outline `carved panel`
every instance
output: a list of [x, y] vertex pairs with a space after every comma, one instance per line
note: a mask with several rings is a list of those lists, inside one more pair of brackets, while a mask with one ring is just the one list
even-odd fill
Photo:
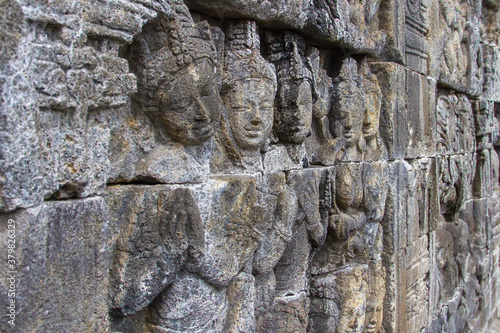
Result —
[[[0, 262], [0, 306], [17, 303], [19, 331], [208, 332], [489, 332], [494, 322], [491, 315], [498, 312], [500, 223], [498, 137], [498, 46], [493, 33], [498, 29], [495, 1], [428, 0], [212, 0], [164, 0], [34, 1], [0, 1], [0, 60], [0, 210], [14, 212], [0, 214], [0, 242], [16, 260]], [[17, 269], [19, 294], [10, 296], [13, 283], [6, 278]], [[0, 321], [1, 332], [10, 330], [11, 313]]]

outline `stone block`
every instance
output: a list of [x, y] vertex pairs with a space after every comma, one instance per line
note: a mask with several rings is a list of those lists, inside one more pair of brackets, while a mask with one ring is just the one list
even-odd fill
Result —
[[482, 59], [482, 47], [480, 41], [480, 32], [479, 21], [481, 6], [479, 2], [469, 3], [460, 0], [448, 1], [433, 0], [429, 2], [428, 8], [430, 17], [429, 22], [430, 29], [429, 34], [430, 55], [429, 62], [429, 75], [437, 79], [440, 84], [451, 88], [455, 90], [473, 95], [478, 95], [482, 92], [483, 78], [483, 71], [481, 67]]
[[375, 62], [371, 64], [372, 70], [377, 77], [382, 93], [382, 103], [380, 121], [380, 133], [387, 146], [389, 154], [389, 159], [393, 160], [406, 157], [408, 135], [406, 106], [404, 97], [405, 95], [405, 88], [406, 76], [404, 67], [394, 63], [379, 62]]
[[405, 25], [405, 63], [408, 68], [423, 75], [427, 75], [428, 71], [429, 53], [429, 40], [427, 36], [429, 31], [429, 1], [423, 0], [411, 1], [405, 1], [406, 6]]
[[[15, 330], [19, 332], [34, 330], [39, 331], [109, 331], [108, 304], [109, 271], [111, 267], [111, 256], [116, 227], [109, 218], [106, 203], [100, 196], [86, 199], [55, 202], [46, 202], [38, 206], [2, 215], [0, 222], [2, 251], [6, 256], [9, 240], [15, 240], [15, 262], [11, 262], [14, 267], [8, 267], [6, 259], [2, 264], [0, 301], [5, 309], [9, 301], [14, 299], [16, 308]], [[15, 295], [9, 296], [8, 274], [15, 276]], [[5, 319], [0, 322], [2, 332], [12, 329]], [[9, 230], [15, 230], [15, 238], [9, 237]], [[13, 270], [17, 273], [7, 273]]]
[[494, 101], [498, 103], [500, 100], [500, 80], [499, 76], [500, 68], [500, 50], [498, 45], [488, 43], [484, 43], [483, 46], [484, 77], [484, 90], [483, 95], [485, 99]]
[[434, 137], [436, 126], [435, 110], [436, 106], [436, 82], [433, 80], [409, 70], [406, 70], [406, 110], [407, 114], [406, 118], [408, 128], [406, 133], [408, 133], [408, 148], [406, 158], [413, 158], [433, 155], [435, 151], [434, 142]]

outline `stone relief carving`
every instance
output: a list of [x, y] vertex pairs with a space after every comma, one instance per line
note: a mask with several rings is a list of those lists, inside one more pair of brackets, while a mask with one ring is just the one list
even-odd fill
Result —
[[[381, 255], [383, 251], [381, 222], [384, 215], [387, 190], [388, 167], [385, 162], [363, 163], [364, 158], [370, 160], [379, 158], [383, 147], [378, 130], [380, 102], [380, 91], [374, 77], [370, 77], [366, 66], [362, 71], [364, 75], [359, 75], [357, 65], [353, 58], [344, 62], [341, 72], [348, 70], [355, 78], [347, 77], [348, 83], [340, 80], [336, 91], [340, 106], [331, 110], [340, 113], [334, 118], [336, 134], [340, 136], [345, 135], [346, 142], [344, 160], [330, 171], [331, 204], [329, 208], [329, 233], [327, 240], [315, 256], [312, 263], [312, 275], [311, 289], [314, 290], [314, 283], [318, 282], [321, 286], [319, 291], [326, 299], [311, 298], [310, 330], [319, 332], [328, 331], [336, 332], [369, 330], [375, 332], [380, 330], [382, 320], [381, 307], [385, 294], [384, 278], [385, 270], [381, 264]], [[353, 271], [356, 280], [363, 292], [350, 294], [344, 304], [341, 296], [325, 296], [329, 293], [335, 295], [334, 288], [343, 288], [342, 279], [331, 279], [332, 274], [338, 271], [341, 277], [346, 272]], [[353, 90], [359, 99], [354, 102], [361, 114], [351, 115], [348, 108], [341, 102], [352, 101]], [[354, 278], [346, 277], [347, 289]], [[367, 155], [365, 138], [370, 142]], [[366, 95], [365, 80], [370, 88]]]
[[363, 153], [365, 149], [365, 143], [363, 135], [363, 121], [366, 104], [366, 99], [363, 80], [362, 76], [358, 74], [357, 64], [354, 59], [348, 58], [342, 64], [339, 76], [336, 79], [333, 100], [333, 112], [331, 112], [332, 121], [330, 123], [333, 132], [336, 137], [341, 137], [345, 139], [345, 149], [343, 161], [361, 161]]
[[[464, 1], [444, 0], [432, 4], [431, 10], [437, 11], [430, 16], [433, 16], [432, 26], [430, 34], [433, 38], [430, 44], [432, 54], [438, 52], [439, 56], [430, 58], [430, 71], [436, 74], [439, 80], [445, 84], [459, 90], [475, 95], [480, 94], [483, 81], [483, 71], [482, 67], [483, 57], [483, 52], [480, 43], [479, 29], [474, 28], [479, 20], [479, 7], [474, 4]], [[439, 32], [433, 27], [440, 26]]]
[[476, 142], [475, 137], [474, 119], [471, 104], [465, 95], [459, 94], [442, 93], [438, 96], [437, 105], [437, 134], [438, 132], [437, 147], [438, 151], [442, 153], [459, 153], [472, 152]]
[[214, 75], [215, 48], [210, 39], [210, 31], [207, 23], [194, 25], [186, 6], [176, 6], [177, 15], [166, 18], [157, 19], [155, 24], [147, 25], [131, 48], [132, 63], [137, 73], [138, 83], [137, 105], [154, 119], [155, 125], [162, 127], [173, 139], [189, 145], [202, 143], [213, 135], [220, 115], [220, 107], [221, 103]]
[[[110, 290], [111, 310], [116, 315], [129, 315], [137, 312], [145, 307], [169, 285], [175, 280], [176, 276], [187, 260], [197, 260], [204, 252], [204, 244], [203, 229], [198, 207], [189, 189], [181, 188], [164, 187], [157, 189], [151, 189], [146, 187], [136, 188], [128, 186], [109, 189], [107, 193], [108, 205], [111, 209], [111, 218], [118, 222], [121, 230], [117, 240], [111, 277], [112, 281]], [[149, 207], [148, 212], [141, 212], [142, 207]]]
[[[381, 53], [386, 43], [386, 23], [393, 1], [269, 0], [248, 1], [158, 0], [102, 0], [97, 4], [64, 0], [50, 6], [36, 2], [9, 9], [23, 21], [23, 28], [7, 31], [15, 37], [25, 32], [29, 35], [13, 42], [22, 50], [5, 55], [16, 71], [24, 60], [29, 68], [18, 88], [0, 66], [0, 107], [15, 90], [38, 97], [27, 100], [28, 124], [37, 124], [26, 136], [33, 149], [41, 149], [44, 179], [40, 188], [29, 182], [38, 197], [15, 198], [9, 174], [0, 176], [0, 207], [22, 221], [23, 280], [36, 280], [44, 270], [35, 264], [36, 275], [29, 272], [30, 239], [43, 232], [32, 261], [45, 262], [43, 247], [49, 249], [50, 256], [74, 260], [76, 248], [82, 251], [84, 266], [99, 262], [91, 271], [99, 280], [99, 306], [101, 310], [84, 329], [119, 332], [326, 332], [463, 331], [481, 331], [494, 307], [494, 281], [498, 273], [498, 157], [494, 151], [499, 129], [493, 118], [495, 87], [480, 97], [481, 67], [476, 4], [435, 0], [439, 10], [429, 16], [427, 1], [408, 0], [400, 12], [403, 21], [390, 22], [406, 31], [407, 64], [393, 63], [395, 55]], [[58, 245], [61, 225], [71, 230], [71, 215], [88, 220], [70, 248]], [[433, 36], [428, 19], [436, 14], [442, 25], [442, 52], [436, 55], [420, 42]], [[73, 331], [82, 320], [47, 324], [35, 315], [42, 328], [51, 331]], [[403, 149], [390, 157], [386, 147], [393, 141], [413, 147], [409, 154]], [[23, 206], [45, 197], [46, 203], [24, 210]], [[425, 68], [412, 62], [412, 54], [426, 60]], [[58, 294], [48, 308], [67, 302]], [[64, 286], [73, 286], [79, 279], [72, 274]], [[105, 186], [103, 198], [79, 199], [83, 196], [99, 195]], [[33, 62], [20, 53], [33, 51]], [[36, 223], [35, 216], [43, 216], [43, 228]], [[427, 62], [441, 67], [427, 71]], [[420, 145], [424, 136], [432, 147]], [[34, 287], [35, 297], [46, 295]], [[80, 299], [76, 310], [89, 299]], [[82, 169], [96, 163], [88, 173]], [[1, 240], [9, 236], [0, 229]], [[83, 294], [97, 293], [90, 287]], [[69, 306], [62, 314], [75, 312]], [[8, 150], [8, 161], [16, 154]], [[75, 199], [63, 204], [58, 199]]]
[[275, 93], [277, 88], [275, 68], [260, 55], [260, 41], [255, 22], [249, 21], [243, 21], [238, 23], [232, 23], [228, 29], [225, 49], [224, 72], [221, 95], [227, 111], [227, 123], [222, 118], [222, 128], [219, 138], [219, 144], [222, 151], [221, 164], [224, 163], [224, 159], [232, 159], [234, 163], [241, 164], [250, 168], [257, 164], [257, 170], [261, 162], [260, 151], [270, 136], [273, 122]]
[[[219, 67], [217, 63], [216, 48], [207, 22], [195, 23], [188, 9], [182, 1], [171, 1], [171, 10], [165, 13], [159, 12], [158, 17], [143, 27], [142, 31], [124, 53], [129, 61], [131, 69], [137, 76], [137, 93], [132, 96], [132, 103], [115, 115], [111, 126], [111, 177], [113, 182], [134, 181], [151, 181], [163, 183], [199, 183], [205, 180], [210, 170], [209, 164], [212, 153], [212, 138], [219, 128], [219, 119], [223, 108], [219, 93], [219, 82], [216, 71]], [[188, 163], [191, 167], [186, 169], [184, 163]]]
[[311, 282], [311, 290], [312, 302], [311, 317], [309, 329], [313, 332], [363, 332], [365, 319], [366, 299], [368, 291], [367, 276], [367, 269], [366, 265], [358, 264], [353, 264], [326, 275], [321, 275], [313, 278]]
[[444, 47], [443, 51], [444, 61], [442, 69], [445, 75], [452, 75], [457, 77], [461, 77], [465, 76], [469, 59], [468, 56], [465, 42], [466, 36], [464, 35], [466, 32], [466, 20], [469, 13], [467, 13], [468, 9], [466, 6], [455, 2], [447, 1], [440, 1], [440, 7], [442, 18], [447, 28], [447, 38], [444, 43]]
[[274, 121], [274, 130], [277, 136], [282, 142], [296, 143], [302, 143], [306, 137], [310, 134], [311, 129], [313, 105], [315, 100], [314, 79], [311, 65], [309, 60], [305, 55], [305, 44], [303, 39], [295, 34], [286, 31], [281, 33], [276, 33], [268, 32], [266, 35], [269, 52], [268, 60], [275, 64], [278, 81], [278, 89], [276, 97], [276, 105]]
[[370, 67], [368, 61], [364, 60], [361, 65], [361, 73], [364, 79], [365, 94], [366, 100], [366, 109], [364, 113], [363, 126], [363, 134], [366, 145], [364, 160], [369, 162], [373, 161], [382, 160], [387, 158], [387, 150], [380, 134], [380, 120], [382, 97], [382, 93], [377, 79], [375, 75], [371, 73]]
[[369, 293], [368, 295], [365, 313], [365, 329], [367, 333], [378, 333], [376, 332], [384, 333], [385, 329], [382, 327], [384, 304], [384, 300], [386, 292], [386, 274], [385, 270], [380, 259], [375, 261], [370, 261], [369, 266], [368, 283]]

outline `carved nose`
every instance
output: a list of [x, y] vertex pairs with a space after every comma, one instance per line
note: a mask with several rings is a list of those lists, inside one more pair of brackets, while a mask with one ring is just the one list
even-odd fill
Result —
[[258, 125], [262, 123], [262, 120], [260, 116], [260, 111], [258, 106], [254, 105], [253, 106], [253, 116], [250, 122], [253, 125]]
[[194, 120], [199, 121], [205, 121], [209, 120], [209, 114], [207, 110], [206, 110], [204, 106], [200, 101], [196, 99], [193, 106], [194, 110]]
[[351, 117], [346, 117], [344, 127], [348, 129], [352, 128], [352, 122]]

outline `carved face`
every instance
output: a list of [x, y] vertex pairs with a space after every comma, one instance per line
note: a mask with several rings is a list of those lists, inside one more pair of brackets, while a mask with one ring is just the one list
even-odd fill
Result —
[[200, 60], [191, 64], [174, 74], [174, 78], [166, 83], [158, 92], [159, 106], [158, 119], [154, 119], [164, 126], [169, 135], [174, 139], [189, 145], [200, 144], [208, 139], [214, 134], [216, 121], [219, 119], [222, 103], [218, 92], [214, 75], [214, 66], [207, 60]]
[[364, 115], [363, 126], [363, 132], [365, 139], [370, 139], [375, 138], [378, 134], [379, 129], [380, 109], [380, 90], [367, 91], [366, 96], [367, 103], [366, 107], [366, 111]]
[[347, 147], [351, 147], [358, 143], [362, 135], [363, 118], [365, 113], [365, 105], [363, 102], [363, 98], [360, 89], [349, 83], [345, 82], [341, 82], [338, 87], [340, 94], [340, 98], [338, 98], [334, 105], [334, 111], [336, 112], [334, 124], [334, 131], [337, 136], [342, 136], [345, 138]]
[[239, 148], [244, 149], [256, 149], [260, 147], [269, 136], [272, 128], [273, 120], [273, 109], [275, 88], [272, 82], [266, 79], [254, 79], [238, 80], [234, 82], [231, 92], [227, 94], [224, 98], [230, 125], [235, 141]]
[[365, 328], [367, 333], [374, 333], [379, 332], [382, 324], [383, 314], [383, 304], [385, 293], [385, 289], [383, 286], [384, 282], [385, 282], [383, 278], [378, 278], [376, 283], [375, 290], [371, 292], [370, 298], [367, 303], [366, 315], [365, 322]]
[[337, 327], [337, 333], [344, 333], [348, 332], [353, 333], [361, 333], [363, 330], [365, 319], [366, 288], [362, 287], [360, 279], [353, 277], [349, 277], [343, 284], [347, 290], [343, 291], [343, 295], [342, 308], [340, 312], [339, 324]]
[[339, 321], [337, 328], [338, 333], [344, 333], [348, 332], [353, 333], [360, 333], [363, 331], [365, 318], [366, 294], [367, 290], [365, 281], [361, 277], [353, 276], [344, 276], [342, 279], [341, 288], [339, 291], [342, 295], [342, 302]]
[[275, 117], [275, 126], [278, 137], [285, 142], [302, 143], [310, 131], [312, 119], [312, 106], [313, 102], [311, 86], [307, 80], [289, 80], [281, 82], [278, 90], [277, 101], [278, 108]]

